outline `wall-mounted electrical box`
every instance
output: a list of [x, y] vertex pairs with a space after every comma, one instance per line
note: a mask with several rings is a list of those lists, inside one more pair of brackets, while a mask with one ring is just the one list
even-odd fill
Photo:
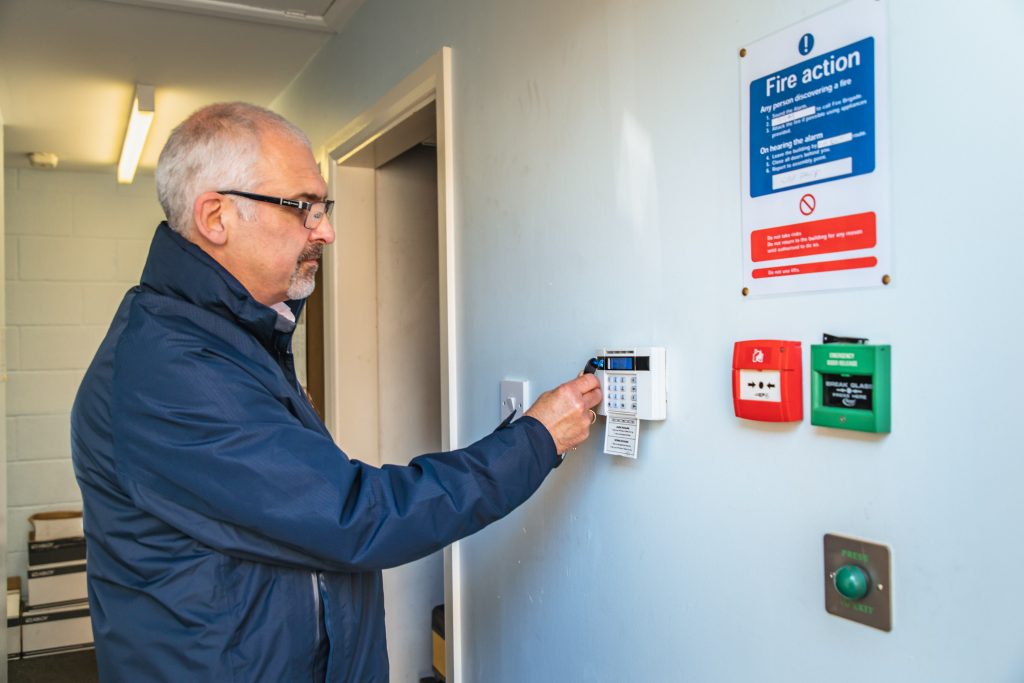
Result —
[[825, 534], [824, 540], [825, 607], [828, 613], [885, 631], [891, 631], [892, 624], [891, 595], [892, 591], [890, 549], [886, 546], [858, 539], [831, 534]]
[[521, 416], [529, 406], [529, 381], [519, 380], [501, 380], [500, 385], [499, 397], [500, 403], [500, 420], [506, 420], [510, 415]]
[[891, 351], [890, 345], [869, 345], [860, 340], [831, 341], [832, 337], [826, 336], [827, 343], [811, 346], [811, 424], [820, 426], [869, 432], [888, 433], [891, 428], [890, 409], [891, 405], [890, 386]]
[[624, 413], [642, 420], [665, 420], [667, 413], [667, 406], [664, 347], [634, 347], [618, 349], [600, 349], [596, 358], [596, 376], [601, 382], [603, 398], [597, 409], [598, 414], [607, 416], [609, 412]]
[[735, 342], [734, 346], [733, 365], [733, 389], [734, 411], [737, 417], [753, 420], [777, 422], [794, 422], [802, 420], [802, 350], [800, 342], [779, 340], [751, 340]]

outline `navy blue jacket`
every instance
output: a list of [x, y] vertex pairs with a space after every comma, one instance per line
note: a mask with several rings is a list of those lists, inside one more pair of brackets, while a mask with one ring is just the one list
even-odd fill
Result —
[[140, 285], [128, 292], [79, 389], [72, 415], [72, 458], [83, 496], [88, 553], [89, 597], [101, 679], [108, 681], [238, 681], [339, 681], [388, 683], [381, 570], [423, 557], [509, 513], [531, 495], [558, 461], [552, 437], [539, 421], [525, 417], [460, 450], [417, 457], [407, 466], [373, 467], [347, 457], [337, 447], [295, 380], [289, 334], [275, 329], [277, 312], [253, 300], [242, 285], [203, 251], [162, 224], [157, 229]]

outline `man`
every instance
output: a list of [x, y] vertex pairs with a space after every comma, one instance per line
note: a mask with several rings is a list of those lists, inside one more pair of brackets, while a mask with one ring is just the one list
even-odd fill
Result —
[[380, 570], [425, 556], [507, 514], [530, 496], [564, 453], [586, 439], [600, 393], [594, 376], [585, 375], [542, 395], [525, 415], [465, 449], [417, 457], [408, 466], [375, 468], [350, 459], [336, 447], [295, 379], [290, 341], [302, 299], [310, 294], [321, 250], [334, 241], [327, 190], [304, 135], [285, 120], [262, 108], [236, 103], [202, 108], [174, 130], [160, 157], [156, 184], [168, 220], [157, 228], [140, 284], [127, 294], [79, 389], [72, 415], [72, 456], [83, 497], [89, 552], [89, 595], [101, 679], [111, 681], [388, 681]]

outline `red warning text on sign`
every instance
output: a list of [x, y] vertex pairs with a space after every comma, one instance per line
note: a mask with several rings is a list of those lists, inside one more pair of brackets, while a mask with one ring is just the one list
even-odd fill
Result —
[[751, 274], [754, 279], [791, 276], [842, 270], [852, 270], [864, 268], [874, 268], [879, 261], [874, 257], [863, 257], [861, 258], [843, 259], [832, 261], [807, 263], [795, 265], [754, 269]]
[[754, 262], [776, 260], [811, 255], [849, 251], [874, 247], [876, 243], [876, 217], [873, 211], [845, 216], [758, 230], [751, 232], [751, 257]]

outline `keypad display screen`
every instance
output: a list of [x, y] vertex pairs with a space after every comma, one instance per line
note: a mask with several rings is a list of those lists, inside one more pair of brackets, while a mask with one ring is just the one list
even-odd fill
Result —
[[609, 370], [634, 370], [634, 357], [609, 357], [607, 366]]
[[650, 371], [650, 356], [607, 356], [598, 359], [604, 363], [603, 369], [615, 371]]

